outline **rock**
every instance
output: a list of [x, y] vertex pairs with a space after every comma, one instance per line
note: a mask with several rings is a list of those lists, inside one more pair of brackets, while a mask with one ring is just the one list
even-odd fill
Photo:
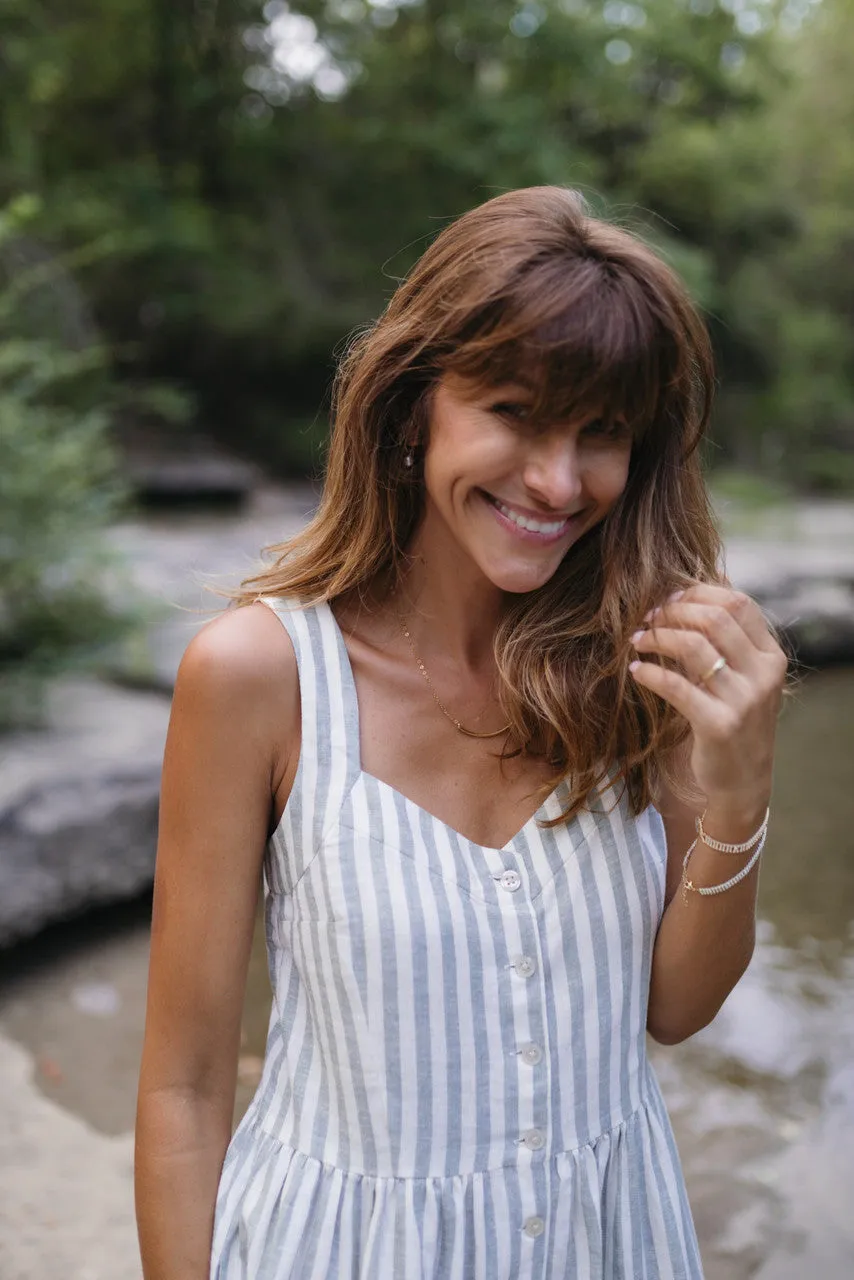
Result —
[[110, 542], [126, 559], [128, 577], [143, 594], [161, 605], [159, 620], [133, 642], [131, 656], [118, 654], [112, 669], [123, 686], [96, 679], [62, 679], [51, 689], [45, 729], [0, 736], [0, 949], [89, 907], [134, 896], [151, 886], [155, 858], [159, 785], [172, 688], [181, 655], [197, 630], [226, 603], [203, 590], [203, 583], [212, 580], [232, 585], [256, 566], [262, 546], [288, 537], [301, 526], [316, 497], [307, 486], [279, 487], [261, 485], [252, 494], [248, 510], [240, 516], [172, 515], [125, 522], [110, 531]]
[[218, 455], [188, 454], [184, 456], [127, 460], [125, 470], [140, 503], [150, 506], [161, 506], [203, 502], [217, 505], [242, 503], [258, 479], [258, 471], [252, 465], [239, 460]]
[[753, 596], [782, 631], [787, 647], [798, 662], [807, 667], [854, 662], [854, 504], [850, 501], [825, 501], [797, 500], [751, 519], [751, 528], [745, 529], [738, 513], [723, 511], [727, 570], [733, 583]]
[[167, 697], [116, 689], [91, 678], [61, 680], [51, 689], [46, 727], [40, 731], [6, 735], [0, 743], [0, 948], [35, 933], [48, 924], [98, 904], [134, 896], [151, 885], [155, 857], [159, 785], [169, 706]]
[[286, 540], [302, 529], [318, 498], [309, 485], [282, 486], [264, 482], [253, 491], [244, 511], [227, 513], [153, 512], [114, 525], [108, 532], [109, 545], [122, 558], [136, 590], [143, 593], [158, 608], [159, 616], [142, 634], [116, 653], [110, 668], [117, 678], [170, 693], [180, 659], [195, 632], [227, 605], [227, 600], [205, 589], [209, 586], [234, 587], [246, 576], [266, 566], [261, 554], [263, 548]]
[[789, 576], [754, 592], [755, 597], [783, 633], [789, 651], [802, 666], [821, 667], [839, 663], [854, 662], [854, 577], [805, 577]]
[[123, 470], [141, 505], [163, 507], [206, 504], [240, 506], [263, 480], [263, 473], [257, 465], [231, 455], [203, 434], [182, 428], [173, 432], [150, 425], [145, 426], [122, 424], [117, 440]]

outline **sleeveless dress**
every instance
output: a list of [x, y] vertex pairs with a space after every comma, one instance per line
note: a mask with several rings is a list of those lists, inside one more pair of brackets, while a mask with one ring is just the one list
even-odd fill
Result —
[[266, 940], [274, 996], [262, 1081], [228, 1148], [217, 1193], [210, 1280], [665, 1280], [703, 1277], [699, 1253], [672, 1131], [644, 1043], [651, 951], [663, 908], [666, 848], [662, 820], [653, 807], [633, 819], [612, 781], [571, 823], [543, 830], [536, 820], [559, 815], [565, 782], [502, 849], [478, 846], [360, 767], [358, 701], [344, 639], [329, 605], [300, 606], [265, 596], [287, 629], [296, 652], [302, 705], [302, 746], [293, 791], [265, 854]]

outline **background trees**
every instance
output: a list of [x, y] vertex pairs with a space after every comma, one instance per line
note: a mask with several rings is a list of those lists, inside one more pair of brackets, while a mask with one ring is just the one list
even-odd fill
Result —
[[604, 0], [270, 0], [5, 0], [0, 13], [0, 206], [24, 192], [36, 197], [26, 234], [51, 252], [109, 243], [76, 273], [120, 380], [161, 379], [192, 391], [201, 421], [224, 441], [282, 471], [306, 467], [325, 431], [322, 405], [337, 346], [349, 330], [377, 314], [397, 279], [443, 222], [500, 189], [542, 181], [577, 185], [601, 209], [650, 235], [686, 275], [711, 325], [722, 373], [712, 460], [754, 468], [819, 489], [853, 485], [854, 212], [852, 0]]

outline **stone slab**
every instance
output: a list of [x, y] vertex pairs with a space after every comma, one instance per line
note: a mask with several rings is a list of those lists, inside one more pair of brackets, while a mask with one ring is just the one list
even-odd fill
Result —
[[47, 924], [97, 904], [135, 896], [151, 884], [155, 856], [159, 786], [169, 709], [168, 697], [114, 688], [93, 678], [59, 680], [50, 691], [46, 729], [6, 735], [0, 741], [0, 946], [6, 946], [43, 928]]

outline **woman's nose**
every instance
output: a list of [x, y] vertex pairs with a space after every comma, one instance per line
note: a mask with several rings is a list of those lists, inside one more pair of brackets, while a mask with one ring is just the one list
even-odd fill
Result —
[[528, 490], [544, 504], [556, 511], [566, 512], [572, 508], [582, 491], [583, 485], [578, 452], [574, 441], [563, 434], [562, 438], [545, 439], [535, 442], [524, 467], [524, 481]]

